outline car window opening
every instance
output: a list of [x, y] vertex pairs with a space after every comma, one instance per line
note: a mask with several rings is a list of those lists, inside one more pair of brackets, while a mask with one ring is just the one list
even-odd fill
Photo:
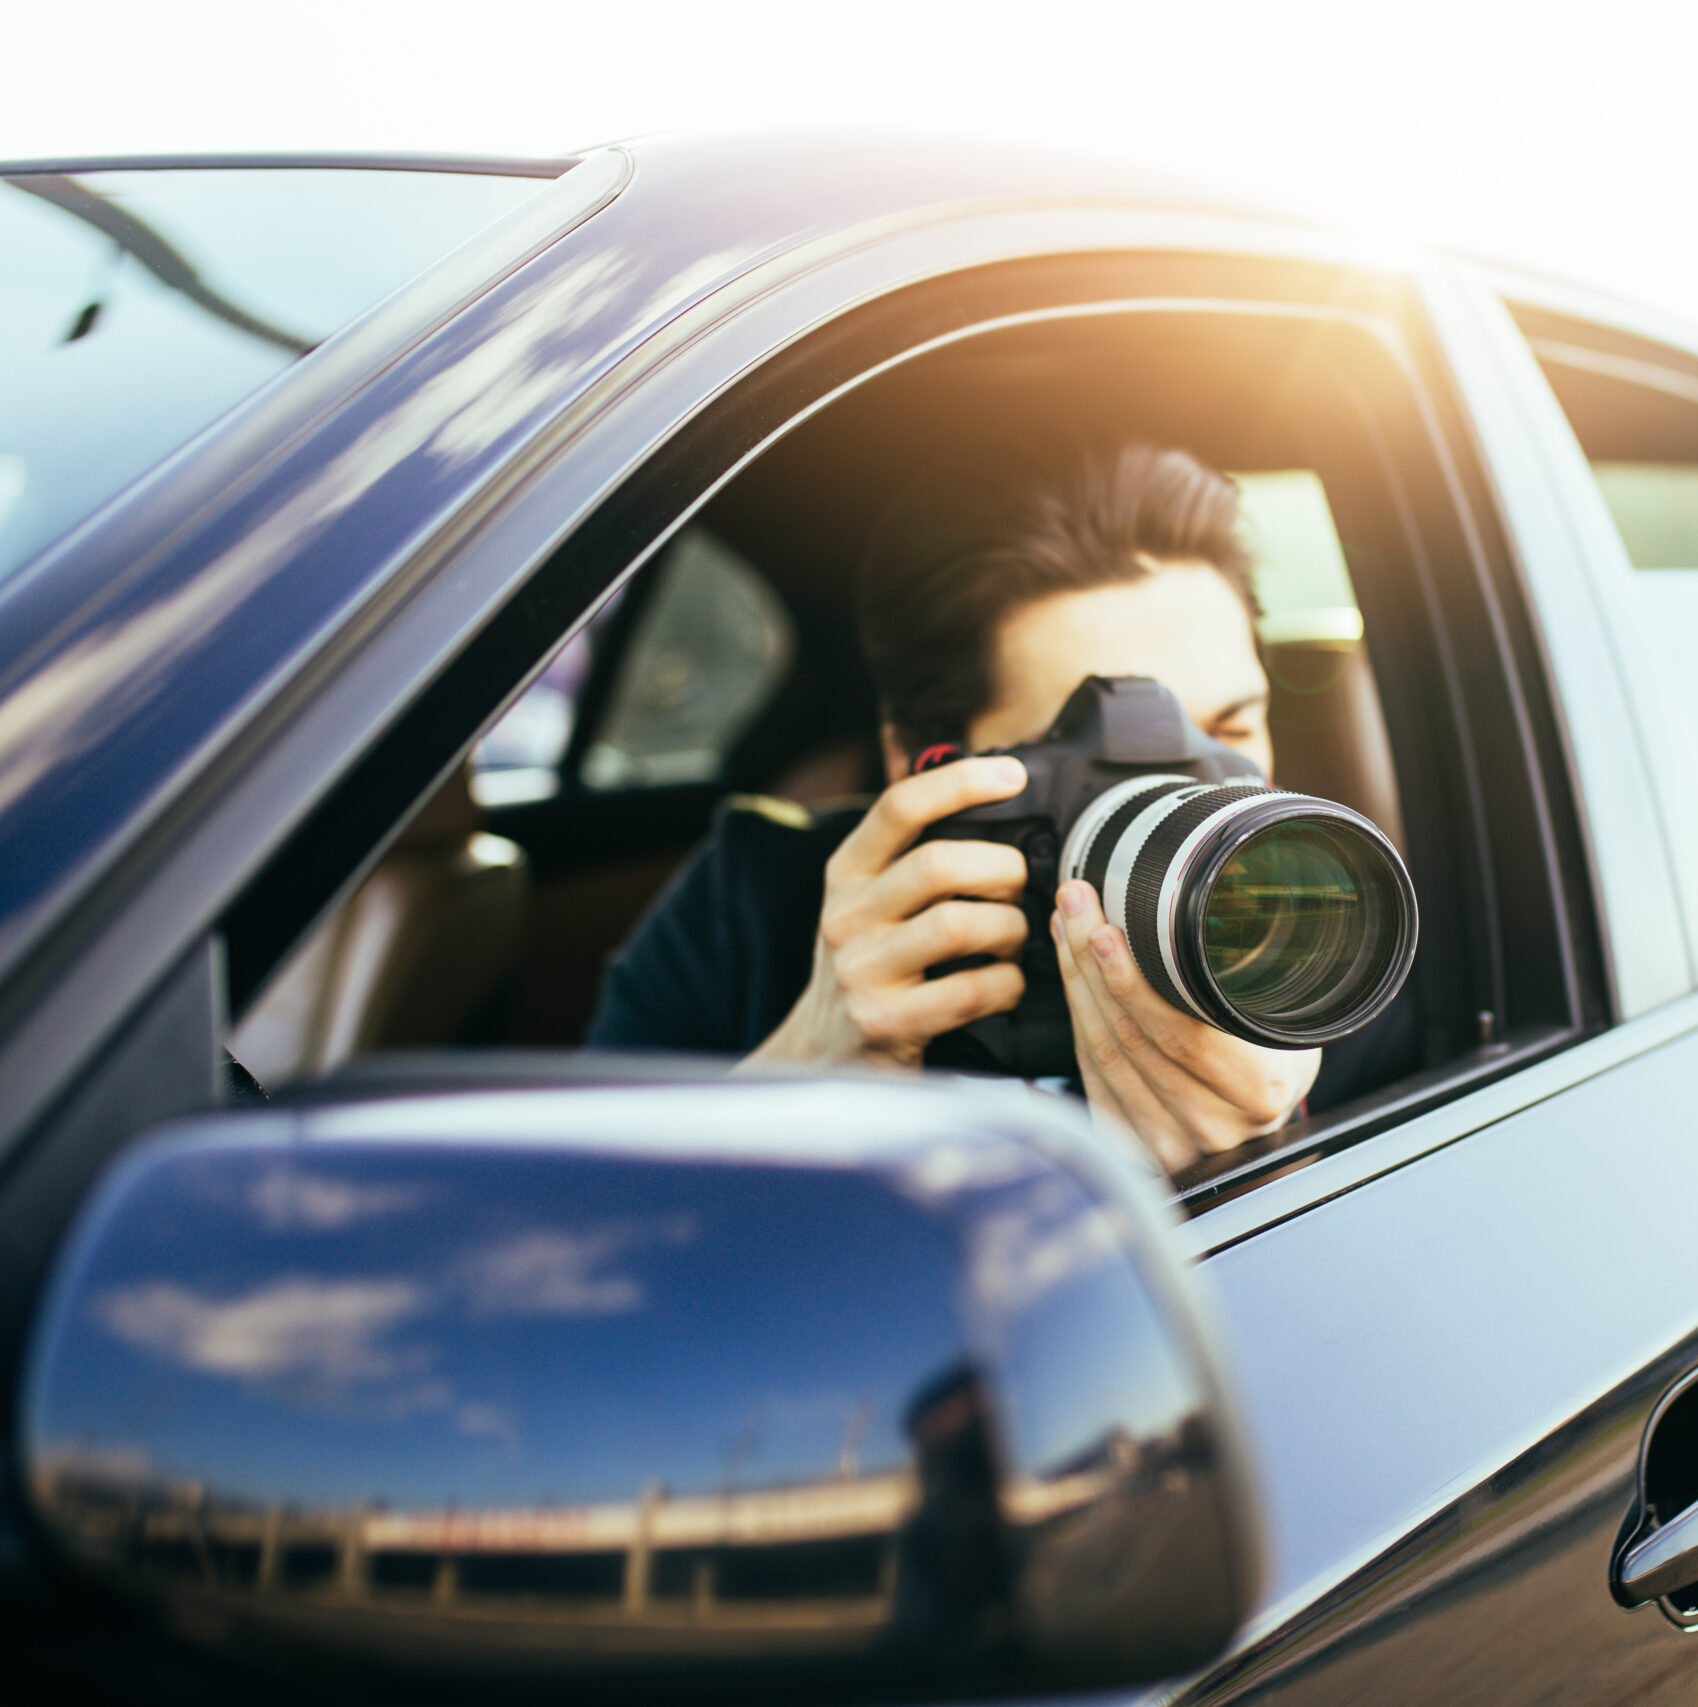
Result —
[[[774, 444], [730, 482], [591, 622], [560, 647], [410, 824], [359, 890], [300, 943], [241, 1017], [229, 1047], [270, 1088], [335, 1071], [358, 1056], [399, 1048], [514, 1045], [570, 1048], [582, 1042], [606, 965], [731, 796], [782, 819], [869, 798], [882, 784], [874, 695], [856, 641], [850, 588], [870, 530], [896, 486], [936, 444], [985, 432], [1043, 447], [1136, 440], [1184, 446], [1238, 481], [1244, 537], [1253, 554], [1279, 786], [1341, 802], [1368, 817], [1412, 862], [1423, 909], [1423, 950], [1411, 988], [1411, 1026], [1369, 1089], [1432, 1081], [1481, 1041], [1478, 1015], [1496, 1004], [1456, 993], [1471, 977], [1446, 916], [1462, 906], [1432, 800], [1440, 785], [1421, 778], [1422, 811], [1410, 813], [1404, 775], [1422, 737], [1406, 729], [1409, 688], [1386, 700], [1378, 647], [1411, 596], [1404, 526], [1358, 420], [1362, 399], [1327, 361], [1295, 377], [1269, 328], [1149, 317], [1122, 324], [1017, 328], [923, 358], [860, 387]], [[1401, 681], [1415, 672], [1413, 640], [1403, 636], [1386, 654]], [[1231, 1158], [1233, 1165], [1277, 1152], [1302, 1123]], [[1229, 1170], [1224, 1162], [1198, 1169], [1199, 1181]]]

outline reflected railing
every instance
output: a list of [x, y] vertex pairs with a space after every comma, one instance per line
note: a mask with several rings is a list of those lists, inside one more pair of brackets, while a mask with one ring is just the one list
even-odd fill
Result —
[[220, 1589], [313, 1594], [332, 1597], [424, 1597], [436, 1613], [462, 1605], [486, 1613], [499, 1601], [609, 1623], [764, 1622], [783, 1607], [870, 1627], [887, 1621], [895, 1592], [899, 1537], [919, 1504], [917, 1478], [905, 1471], [795, 1485], [677, 1496], [653, 1486], [640, 1500], [568, 1507], [421, 1510], [260, 1508], [220, 1498], [197, 1483], [117, 1479], [87, 1472], [69, 1460], [38, 1472], [35, 1492], [93, 1561]]
[[[87, 1562], [217, 1591], [421, 1603], [435, 1616], [461, 1609], [485, 1617], [500, 1610], [611, 1626], [829, 1624], [872, 1631], [890, 1624], [895, 1613], [905, 1554], [913, 1567], [916, 1537], [968, 1489], [944, 1468], [920, 1429], [920, 1468], [682, 1495], [654, 1483], [636, 1500], [561, 1506], [422, 1509], [263, 1506], [222, 1495], [201, 1483], [89, 1466], [72, 1450], [37, 1467], [33, 1491], [63, 1535], [76, 1537]], [[1141, 1440], [1120, 1429], [1050, 1477], [1009, 1477], [993, 1498], [1013, 1552], [1029, 1555], [1078, 1538], [1110, 1517], [1115, 1536], [1130, 1507], [1155, 1506], [1184, 1492], [1204, 1444], [1181, 1431]], [[958, 1462], [971, 1427], [949, 1430], [946, 1457]], [[972, 1476], [970, 1493], [990, 1493], [990, 1485]]]

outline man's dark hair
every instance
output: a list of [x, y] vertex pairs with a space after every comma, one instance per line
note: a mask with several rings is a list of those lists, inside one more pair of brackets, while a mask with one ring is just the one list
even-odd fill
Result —
[[1198, 559], [1215, 567], [1256, 615], [1248, 555], [1238, 536], [1238, 491], [1232, 481], [1180, 450], [1135, 443], [1106, 452], [1081, 452], [1064, 471], [996, 487], [1000, 476], [956, 471], [918, 485], [883, 518], [863, 567], [859, 593], [861, 636], [881, 708], [910, 752], [939, 741], [964, 742], [969, 723], [990, 705], [995, 690], [993, 644], [1002, 620], [1017, 607], [1049, 596], [1142, 579], [1165, 560]]

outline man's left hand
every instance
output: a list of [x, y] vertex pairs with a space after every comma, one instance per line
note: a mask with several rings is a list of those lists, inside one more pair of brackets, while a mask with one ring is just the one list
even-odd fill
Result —
[[1249, 1044], [1173, 1007], [1155, 992], [1136, 965], [1123, 932], [1107, 923], [1094, 888], [1080, 880], [1062, 884], [1052, 925], [1072, 1019], [1077, 1056], [1089, 1104], [1125, 1121], [1172, 1174], [1207, 1154], [1222, 1152], [1281, 1127], [1311, 1088], [1320, 1064], [1321, 1050], [1289, 1051]]

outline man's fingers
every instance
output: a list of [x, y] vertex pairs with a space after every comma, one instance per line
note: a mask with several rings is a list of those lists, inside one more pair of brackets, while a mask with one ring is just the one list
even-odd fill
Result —
[[1006, 962], [1000, 962], [901, 987], [879, 986], [863, 994], [851, 992], [845, 998], [847, 1009], [866, 1047], [908, 1060], [917, 1060], [927, 1042], [967, 1023], [1014, 1008], [1025, 991], [1024, 977], [1018, 967]]
[[[1117, 945], [1142, 993], [1150, 1001], [1167, 1007], [1137, 971], [1123, 936], [1107, 924], [1095, 892], [1085, 883], [1069, 882], [1058, 893], [1057, 915], [1062, 934], [1058, 947], [1065, 958], [1070, 959], [1083, 987], [1089, 990], [1102, 1025], [1122, 1052], [1146, 1069], [1164, 1065], [1160, 1053], [1141, 1023], [1143, 1005], [1120, 1002], [1108, 979], [1110, 963], [1118, 960]], [[1115, 965], [1120, 982], [1125, 985], [1125, 968]]]
[[1147, 1127], [1168, 1123], [1173, 1115], [1140, 1057], [1149, 1053], [1147, 1044], [1114, 1008], [1090, 959], [1070, 937], [1066, 921], [1059, 912], [1051, 920], [1057, 939], [1057, 952], [1075, 1031], [1076, 1051], [1083, 1071], [1088, 1067], [1102, 1075], [1114, 1089], [1115, 1097], [1141, 1137]]
[[1027, 878], [1025, 858], [1018, 849], [1002, 843], [940, 840], [923, 843], [900, 857], [882, 876], [866, 886], [859, 900], [863, 909], [892, 919], [908, 918], [939, 901], [958, 896], [1005, 902], [1017, 901], [1023, 894]]
[[827, 869], [829, 879], [877, 875], [908, 847], [932, 824], [969, 807], [1011, 798], [1025, 786], [1026, 771], [1017, 758], [988, 756], [963, 759], [900, 780], [885, 790], [833, 855]]
[[1106, 924], [1093, 890], [1082, 884], [1068, 884], [1058, 898], [1063, 956], [1072, 960], [1132, 1074], [1144, 1081], [1199, 1153], [1233, 1149], [1251, 1134], [1277, 1129], [1312, 1082], [1320, 1052], [1274, 1051], [1246, 1043], [1172, 1007], [1153, 990], [1137, 967], [1123, 933]]
[[1058, 914], [1051, 920], [1075, 1034], [1077, 1059], [1087, 1100], [1094, 1109], [1108, 1109], [1119, 1115], [1170, 1174], [1195, 1161], [1198, 1153], [1181, 1124], [1121, 1052], [1095, 995], [1073, 957]]
[[1027, 922], [1021, 910], [1005, 903], [953, 900], [940, 902], [902, 924], [859, 942], [839, 957], [840, 975], [849, 986], [894, 985], [921, 978], [930, 967], [970, 956], [989, 955], [1001, 960], [1016, 956], [1027, 938]]
[[1257, 1127], [1270, 1127], [1282, 1121], [1313, 1076], [1310, 1065], [1318, 1066], [1318, 1051], [1274, 1051], [1238, 1039], [1172, 1006], [1154, 990], [1137, 965], [1123, 934], [1103, 922], [1093, 897], [1080, 908], [1077, 953], [1088, 947], [1091, 969], [1110, 1001], [1132, 1022], [1158, 1058], [1207, 1089], [1219, 1103], [1221, 1139], [1216, 1147], [1228, 1147], [1238, 1139], [1224, 1136], [1238, 1125], [1235, 1115]]
[[995, 1013], [1008, 1011], [1018, 1003], [1025, 991], [1025, 979], [1019, 967], [1004, 961], [955, 973], [914, 987], [907, 995], [910, 1008], [928, 1039]]

